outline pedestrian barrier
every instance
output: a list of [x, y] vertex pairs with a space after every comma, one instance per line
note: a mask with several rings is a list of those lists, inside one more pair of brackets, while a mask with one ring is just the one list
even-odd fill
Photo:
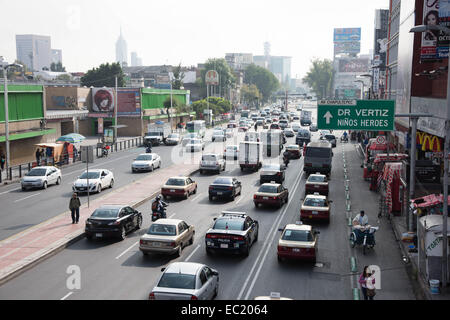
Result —
[[440, 294], [440, 282], [441, 281], [432, 279], [433, 280], [429, 280], [430, 286], [430, 290], [431, 294]]

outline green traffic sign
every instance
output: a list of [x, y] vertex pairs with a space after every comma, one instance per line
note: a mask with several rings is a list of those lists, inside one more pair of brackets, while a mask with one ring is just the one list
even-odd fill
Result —
[[347, 130], [382, 131], [394, 131], [395, 101], [391, 100], [322, 100], [318, 102], [317, 117], [317, 123], [318, 129]]

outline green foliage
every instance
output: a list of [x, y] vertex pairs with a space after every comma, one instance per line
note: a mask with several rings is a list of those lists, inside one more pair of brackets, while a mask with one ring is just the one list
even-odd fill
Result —
[[124, 87], [125, 85], [124, 75], [121, 67], [119, 63], [113, 63], [111, 64], [107, 63], [105, 64], [101, 64], [98, 68], [94, 68], [88, 71], [85, 76], [81, 77], [81, 86], [94, 87], [115, 87], [115, 76], [118, 76], [118, 87]]
[[256, 64], [251, 64], [245, 69], [244, 74], [244, 83], [250, 85], [255, 85], [258, 89], [262, 97], [263, 102], [267, 102], [272, 94], [281, 86], [277, 78], [268, 70], [264, 68], [254, 65]]
[[[232, 109], [232, 104], [228, 100], [218, 97], [209, 97], [209, 109], [213, 110], [213, 115], [217, 115], [225, 113], [229, 113]], [[202, 115], [204, 110], [208, 109], [208, 106], [207, 99], [197, 101], [193, 102], [192, 107], [193, 111], [196, 112], [197, 119], [198, 118]]]
[[172, 88], [178, 90], [183, 86], [184, 72], [181, 71], [181, 63], [176, 67], [174, 68], [173, 73], [174, 78], [172, 81]]
[[61, 74], [63, 75], [59, 75], [56, 79], [57, 80], [65, 81], [69, 81], [71, 80], [71, 76], [67, 74]]
[[201, 69], [201, 76], [200, 80], [202, 91], [203, 96], [205, 97], [207, 96], [206, 92], [206, 88], [205, 77], [207, 71], [212, 70], [216, 70], [219, 74], [219, 88], [218, 92], [222, 97], [227, 91], [228, 93], [228, 88], [232, 88], [236, 81], [236, 79], [231, 69], [224, 59], [220, 58], [221, 59], [208, 59], [205, 65], [205, 69]]
[[64, 68], [61, 62], [56, 63], [52, 62], [50, 68], [51, 71], [56, 72], [66, 72], [65, 66]]
[[257, 102], [262, 98], [262, 96], [258, 89], [256, 85], [253, 84], [251, 85], [244, 84], [241, 89], [241, 99], [249, 105], [256, 106]]
[[309, 71], [303, 79], [304, 82], [306, 82], [320, 100], [329, 96], [330, 96], [334, 74], [334, 71], [332, 61], [328, 59], [320, 60], [322, 59], [314, 59], [311, 66]]

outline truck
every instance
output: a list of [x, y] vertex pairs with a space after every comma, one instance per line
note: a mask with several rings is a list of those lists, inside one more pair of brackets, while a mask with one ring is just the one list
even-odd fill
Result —
[[165, 142], [166, 138], [171, 134], [170, 124], [166, 123], [160, 121], [153, 124], [149, 124], [148, 127], [148, 131], [146, 135], [144, 137], [144, 145], [147, 146], [149, 145], [149, 142], [151, 142], [152, 146], [157, 146]]
[[263, 130], [260, 135], [260, 140], [262, 144], [263, 150], [263, 157], [277, 157], [280, 155], [283, 148], [284, 139], [283, 138], [283, 131], [276, 129], [271, 129], [269, 130]]
[[258, 142], [254, 142], [246, 141], [240, 143], [238, 156], [239, 160], [239, 164], [242, 172], [245, 168], [257, 172], [262, 166], [261, 144]]
[[311, 119], [312, 115], [312, 111], [302, 110], [301, 115], [300, 122], [302, 126], [307, 126], [311, 125], [312, 121]]

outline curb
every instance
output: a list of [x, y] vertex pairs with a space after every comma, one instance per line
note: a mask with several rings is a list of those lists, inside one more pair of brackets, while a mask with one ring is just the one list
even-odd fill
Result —
[[[35, 259], [30, 261], [17, 268], [11, 272], [0, 278], [0, 286], [20, 275], [26, 271], [32, 268], [41, 262], [55, 255], [74, 243], [86, 237], [84, 230], [83, 231], [79, 231], [80, 233], [67, 241], [62, 240], [62, 243], [46, 251], [41, 255]], [[134, 209], [157, 196], [161, 192], [159, 190], [146, 197], [130, 206]], [[190, 176], [199, 172], [199, 169], [196, 169], [187, 175]], [[23, 259], [26, 260], [27, 258]]]

